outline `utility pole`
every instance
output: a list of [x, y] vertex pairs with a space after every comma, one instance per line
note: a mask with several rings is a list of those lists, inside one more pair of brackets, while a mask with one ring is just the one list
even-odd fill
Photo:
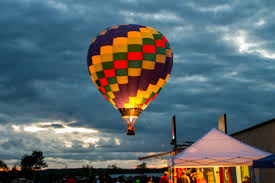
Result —
[[176, 129], [176, 119], [175, 115], [173, 115], [172, 120], [172, 140], [171, 145], [175, 146], [173, 147], [173, 151], [177, 154], [176, 150], [177, 152], [177, 144]]
[[[224, 133], [227, 134], [227, 127], [226, 114], [223, 114], [218, 120], [218, 129]], [[225, 168], [221, 167], [219, 167], [219, 173], [220, 179], [220, 183], [224, 183], [225, 182], [224, 178]], [[230, 174], [229, 175], [230, 177]]]
[[226, 134], [227, 134], [227, 127], [226, 114], [223, 114], [218, 120], [218, 129]]

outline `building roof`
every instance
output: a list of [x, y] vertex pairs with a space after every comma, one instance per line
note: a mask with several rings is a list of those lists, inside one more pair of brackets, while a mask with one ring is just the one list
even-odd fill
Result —
[[254, 129], [264, 126], [271, 123], [275, 122], [275, 118], [272, 119], [267, 121], [266, 121], [251, 127], [245, 129], [234, 133], [230, 135], [232, 136], [240, 134]]

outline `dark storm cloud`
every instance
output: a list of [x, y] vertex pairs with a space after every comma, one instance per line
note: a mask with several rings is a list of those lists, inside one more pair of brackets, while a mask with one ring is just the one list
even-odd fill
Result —
[[[50, 157], [79, 160], [83, 159], [100, 160], [132, 160], [137, 158], [135, 153], [170, 151], [171, 117], [176, 113], [179, 140], [193, 141], [212, 128], [217, 126], [217, 120], [221, 114], [227, 113], [230, 133], [273, 118], [275, 104], [272, 96], [275, 96], [274, 72], [275, 62], [274, 21], [274, 4], [269, 1], [195, 1], [142, 1], [132, 0], [110, 1], [37, 1], [28, 0], [20, 1], [11, 1], [5, 0], [0, 2], [0, 60], [0, 123], [7, 126], [3, 126], [0, 144], [0, 159], [15, 159], [34, 148], [39, 147]], [[93, 85], [88, 73], [86, 63], [87, 50], [90, 42], [97, 33], [110, 25], [129, 23], [148, 25], [162, 32], [171, 43], [174, 53], [174, 64], [171, 77], [163, 90], [140, 117], [136, 126], [136, 137], [127, 137], [118, 112], [103, 98]], [[72, 128], [98, 129], [100, 134], [93, 136], [97, 143], [85, 142], [80, 132], [59, 135], [54, 130], [66, 128]], [[51, 131], [29, 132], [21, 130], [37, 123], [37, 127]], [[61, 121], [65, 123], [40, 124], [40, 122]], [[19, 125], [21, 131], [14, 130], [11, 125]], [[56, 136], [55, 140], [49, 136]]]

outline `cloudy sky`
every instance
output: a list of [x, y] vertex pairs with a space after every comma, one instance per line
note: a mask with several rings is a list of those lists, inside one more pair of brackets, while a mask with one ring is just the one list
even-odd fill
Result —
[[[217, 120], [223, 113], [227, 113], [229, 134], [265, 121], [274, 118], [275, 97], [275, 22], [275, 4], [268, 0], [232, 1], [190, 1], [128, 0], [98, 1], [84, 0], [80, 1], [66, 0], [0, 0], [0, 151], [0, 159], [12, 166], [19, 163], [20, 158], [25, 154], [30, 154], [34, 149], [43, 151], [50, 168], [79, 167], [88, 164], [98, 167], [106, 167], [110, 164], [115, 164], [119, 167], [134, 167], [139, 164], [138, 157], [171, 150], [171, 117], [176, 113], [179, 141], [194, 141], [212, 128], [217, 127]], [[168, 39], [174, 51], [174, 63], [171, 77], [165, 87], [158, 96], [140, 116], [136, 125], [136, 136], [127, 137], [119, 113], [104, 98], [96, 88], [89, 77], [86, 61], [87, 51], [91, 40], [102, 30], [109, 26], [129, 23], [150, 26], [162, 32]], [[147, 161], [149, 166], [164, 166], [167, 160], [158, 159]]]

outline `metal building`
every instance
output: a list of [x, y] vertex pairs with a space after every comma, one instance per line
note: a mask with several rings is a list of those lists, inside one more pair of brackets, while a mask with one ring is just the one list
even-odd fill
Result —
[[[274, 119], [267, 121], [254, 126], [235, 133], [231, 135], [233, 137], [245, 143], [253, 146], [265, 151], [275, 154], [275, 119]], [[274, 183], [275, 181], [275, 169], [269, 168], [262, 168], [258, 171], [260, 171], [260, 179], [262, 183]]]

